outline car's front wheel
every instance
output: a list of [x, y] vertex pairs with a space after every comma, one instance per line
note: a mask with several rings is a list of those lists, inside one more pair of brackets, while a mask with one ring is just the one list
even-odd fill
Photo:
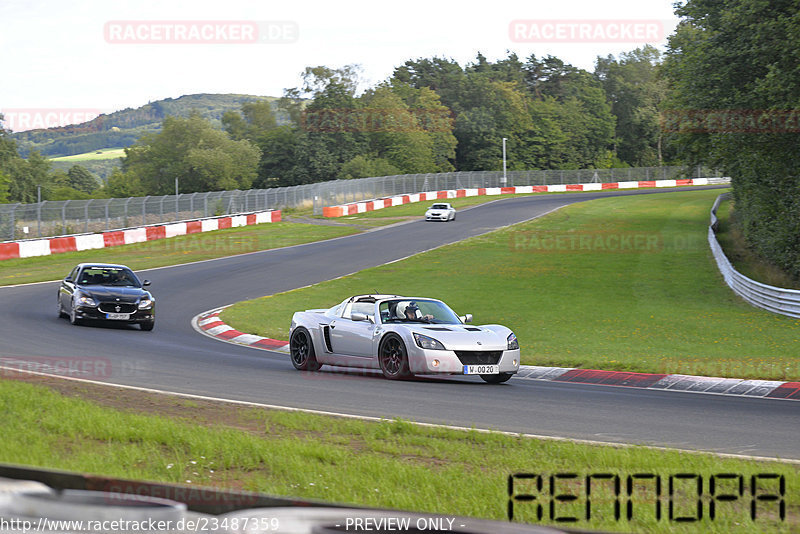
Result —
[[314, 348], [310, 333], [304, 327], [298, 327], [293, 332], [290, 339], [290, 351], [292, 363], [296, 369], [304, 371], [317, 371], [321, 366], [316, 360]]
[[61, 318], [67, 317], [67, 315], [64, 311], [61, 302], [60, 294], [57, 300], [57, 307], [58, 317]]
[[154, 319], [153, 321], [151, 321], [140, 323], [140, 327], [142, 331], [152, 331], [154, 327], [155, 323]]
[[77, 312], [73, 302], [73, 304], [70, 310], [69, 318], [70, 324], [75, 325], [80, 325], [83, 321], [77, 317]]
[[381, 370], [386, 378], [393, 380], [407, 378], [413, 376], [409, 368], [408, 356], [405, 345], [400, 337], [391, 333], [385, 337], [380, 344], [379, 353], [379, 362]]
[[484, 374], [480, 375], [483, 380], [488, 383], [492, 384], [496, 384], [503, 383], [509, 380], [513, 375], [513, 373], [500, 373], [498, 374]]

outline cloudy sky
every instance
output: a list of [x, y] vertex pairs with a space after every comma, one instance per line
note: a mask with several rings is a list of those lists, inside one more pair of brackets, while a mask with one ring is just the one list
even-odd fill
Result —
[[[596, 57], [628, 51], [647, 42], [661, 47], [677, 23], [670, 0], [626, 0], [599, 3], [593, 0], [444, 2], [409, 0], [401, 2], [365, 2], [234, 0], [74, 0], [2, 0], [0, 6], [2, 65], [0, 72], [0, 113], [59, 111], [76, 116], [140, 106], [150, 101], [196, 93], [232, 93], [280, 96], [284, 88], [298, 86], [305, 66], [360, 64], [365, 87], [381, 81], [408, 58], [443, 56], [468, 64], [479, 51], [491, 60], [502, 58], [509, 49], [521, 57], [552, 55], [591, 71]], [[23, 130], [23, 125], [7, 124], [13, 130]]]

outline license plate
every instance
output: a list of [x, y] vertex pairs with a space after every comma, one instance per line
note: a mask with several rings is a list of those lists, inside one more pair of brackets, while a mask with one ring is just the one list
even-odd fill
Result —
[[480, 374], [499, 374], [499, 365], [463, 365], [463, 374], [467, 375]]
[[130, 314], [126, 313], [107, 313], [106, 315], [106, 319], [113, 320], [129, 320], [130, 316]]

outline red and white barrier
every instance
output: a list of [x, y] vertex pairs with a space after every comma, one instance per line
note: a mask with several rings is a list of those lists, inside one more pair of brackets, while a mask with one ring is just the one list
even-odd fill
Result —
[[622, 189], [708, 185], [710, 181], [706, 178], [689, 179], [640, 181], [628, 181], [608, 183], [565, 184], [553, 185], [503, 187], [463, 189], [426, 192], [403, 195], [368, 201], [346, 204], [323, 208], [323, 217], [338, 217], [363, 213], [389, 207], [416, 202], [488, 195], [542, 193], [584, 191], [597, 191]]
[[275, 222], [279, 222], [281, 218], [281, 210], [273, 210], [240, 215], [185, 221], [163, 225], [156, 225], [92, 234], [77, 235], [0, 243], [0, 261], [8, 259], [50, 255], [67, 252], [97, 249], [169, 238], [177, 236], [211, 231], [228, 228]]

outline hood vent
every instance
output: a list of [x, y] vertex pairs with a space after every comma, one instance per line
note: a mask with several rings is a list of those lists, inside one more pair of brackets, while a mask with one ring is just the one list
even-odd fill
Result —
[[473, 327], [464, 327], [465, 330], [475, 332], [479, 332], [483, 331], [479, 328]]
[[451, 329], [440, 327], [424, 327], [425, 329], [435, 331], [451, 331]]

